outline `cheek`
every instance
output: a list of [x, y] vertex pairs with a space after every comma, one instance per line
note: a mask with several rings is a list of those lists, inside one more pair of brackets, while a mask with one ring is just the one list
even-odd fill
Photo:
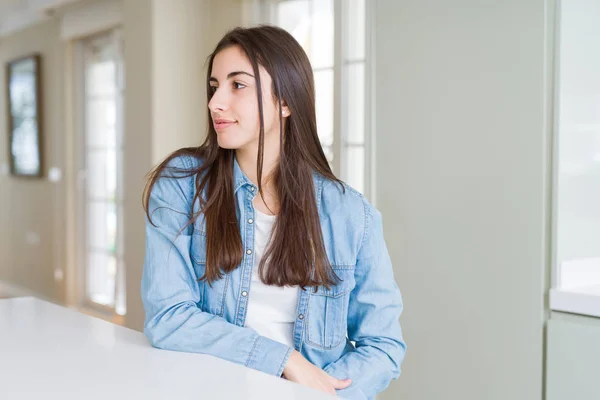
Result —
[[265, 104], [264, 109], [264, 114], [265, 128], [279, 132], [279, 111], [276, 104]]
[[254, 128], [259, 125], [258, 105], [256, 99], [249, 96], [238, 100], [236, 105], [237, 113], [242, 125], [246, 127], [252, 127]]

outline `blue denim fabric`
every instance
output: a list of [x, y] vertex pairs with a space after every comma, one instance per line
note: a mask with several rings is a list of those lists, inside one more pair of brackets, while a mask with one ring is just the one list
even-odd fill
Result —
[[[243, 260], [237, 269], [211, 285], [196, 280], [204, 274], [206, 255], [206, 236], [202, 217], [184, 229], [192, 211], [198, 211], [198, 202], [192, 205], [195, 189], [195, 176], [184, 178], [172, 172], [163, 173], [177, 178], [159, 178], [151, 192], [149, 208], [154, 224], [146, 223], [146, 252], [142, 283], [142, 296], [146, 314], [144, 331], [153, 346], [170, 350], [208, 354], [280, 377], [293, 348], [259, 335], [256, 331], [244, 326], [248, 302], [252, 300], [251, 272], [253, 265], [254, 229], [251, 220], [255, 219], [253, 201], [259, 190], [243, 173], [236, 161], [234, 167], [234, 188], [240, 231], [245, 252]], [[398, 321], [403, 307], [400, 292], [396, 283], [383, 235], [381, 214], [359, 193], [347, 186], [345, 194], [336, 183], [314, 174], [316, 198], [324, 242], [329, 260], [341, 282], [330, 289], [319, 287], [315, 293], [310, 287], [300, 293], [294, 330], [294, 348], [313, 364], [339, 379], [351, 378], [353, 383], [348, 389], [338, 391], [338, 395], [348, 399], [371, 399], [399, 375], [406, 347]], [[200, 161], [186, 157], [178, 157], [169, 164], [176, 168], [195, 168]]]

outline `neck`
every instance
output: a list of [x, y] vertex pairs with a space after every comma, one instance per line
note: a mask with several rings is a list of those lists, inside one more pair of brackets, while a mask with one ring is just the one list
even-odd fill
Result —
[[[263, 165], [261, 180], [261, 184], [264, 190], [271, 192], [272, 190], [272, 182], [270, 178], [273, 172], [278, 165], [279, 159], [279, 142], [270, 144], [266, 140], [264, 144]], [[236, 150], [236, 158], [241, 169], [251, 182], [258, 186], [257, 164], [258, 144], [249, 149], [240, 149]]]

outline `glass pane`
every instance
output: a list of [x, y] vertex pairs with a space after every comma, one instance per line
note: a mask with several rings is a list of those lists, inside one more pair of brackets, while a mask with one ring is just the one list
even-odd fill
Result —
[[313, 68], [332, 68], [334, 63], [334, 5], [333, 0], [292, 0], [279, 2], [277, 8], [277, 17], [278, 25], [291, 33], [302, 46], [309, 57]]
[[345, 180], [348, 184], [359, 192], [364, 193], [364, 180], [365, 172], [364, 151], [365, 153], [364, 147], [360, 146], [354, 147], [346, 147], [346, 166], [347, 176]]
[[126, 315], [126, 298], [125, 277], [125, 273], [124, 260], [121, 258], [118, 259], [117, 278], [117, 284], [116, 303], [115, 310], [117, 314], [122, 315]]
[[88, 94], [93, 95], [112, 95], [116, 93], [116, 66], [114, 62], [108, 62], [96, 63], [87, 66], [86, 87]]
[[333, 156], [333, 150], [331, 146], [322, 146], [323, 150], [325, 154], [326, 158], [330, 165], [333, 161], [334, 157]]
[[84, 62], [83, 66], [85, 101], [85, 140], [86, 198], [85, 237], [87, 248], [86, 284], [87, 295], [90, 301], [113, 308], [120, 314], [125, 314], [125, 276], [122, 270], [122, 245], [119, 241], [122, 216], [122, 205], [116, 201], [121, 198], [117, 191], [119, 175], [119, 161], [122, 157], [122, 76], [122, 57], [117, 42], [119, 35], [115, 33], [83, 40]]
[[113, 99], [88, 99], [87, 103], [86, 118], [87, 146], [92, 147], [116, 147], [117, 138], [116, 127], [117, 109], [117, 102]]
[[289, 1], [279, 2], [277, 6], [277, 22], [279, 26], [291, 33], [294, 37], [302, 46], [307, 53], [310, 54], [310, 48], [311, 36], [310, 25], [311, 21], [310, 8], [310, 0], [293, 0]]
[[556, 89], [558, 96], [557, 116], [558, 120], [558, 153], [556, 237], [557, 284], [563, 287], [581, 287], [600, 283], [600, 86], [600, 48], [596, 39], [600, 33], [600, 4], [596, 2], [564, 1], [561, 6], [558, 37], [560, 49], [557, 68], [558, 73]]
[[117, 154], [116, 150], [94, 150], [88, 152], [88, 193], [90, 198], [95, 199], [103, 199], [113, 201], [116, 199], [117, 176]]
[[345, 40], [345, 52], [346, 50], [345, 58], [350, 60], [365, 59], [365, 35], [366, 37], [365, 22], [366, 18], [365, 11], [365, 0], [346, 0], [344, 3], [347, 22]]
[[89, 252], [88, 257], [87, 286], [87, 294], [89, 299], [94, 302], [103, 305], [113, 307], [115, 303], [115, 289], [116, 265], [116, 258], [108, 253], [96, 252]]
[[347, 107], [347, 120], [348, 124], [347, 129], [347, 142], [354, 144], [363, 144], [365, 136], [365, 86], [364, 63], [357, 63], [355, 64], [349, 64], [345, 66], [346, 77], [347, 81], [346, 87], [348, 88]]
[[103, 250], [107, 252], [116, 253], [116, 247], [117, 223], [116, 204], [109, 202], [90, 202], [88, 206], [88, 244], [91, 249], [98, 250]]
[[85, 56], [86, 62], [85, 80], [86, 84], [86, 94], [94, 96], [97, 95], [108, 95], [115, 94], [117, 90], [117, 66], [115, 60], [115, 47], [112, 42], [111, 35], [105, 37], [97, 38], [86, 42], [86, 52]]
[[326, 70], [324, 71], [319, 71], [314, 73], [315, 81], [316, 110], [318, 133], [322, 144], [326, 146], [331, 146], [333, 142], [334, 116], [334, 95], [333, 70]]
[[315, 0], [313, 3], [313, 16], [311, 26], [311, 37], [312, 41], [310, 51], [308, 51], [313, 68], [332, 68], [334, 64], [334, 5], [333, 0]]

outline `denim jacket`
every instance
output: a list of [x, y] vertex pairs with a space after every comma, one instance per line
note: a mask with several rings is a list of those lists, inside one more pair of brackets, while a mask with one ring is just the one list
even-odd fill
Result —
[[[193, 211], [198, 211], [198, 202], [191, 204], [196, 190], [194, 176], [184, 178], [172, 172], [162, 172], [175, 178], [159, 178], [152, 190], [149, 201], [149, 212], [156, 227], [146, 221], [146, 250], [142, 284], [142, 297], [146, 313], [144, 332], [153, 346], [170, 350], [208, 354], [280, 377], [292, 351], [290, 347], [262, 336], [245, 325], [248, 302], [252, 300], [251, 273], [253, 264], [254, 231], [253, 227], [254, 213], [253, 200], [259, 190], [243, 173], [235, 160], [234, 171], [234, 190], [239, 224], [244, 250], [242, 263], [236, 269], [211, 285], [197, 280], [205, 273], [206, 235], [202, 217], [182, 231]], [[338, 379], [352, 378], [351, 386], [337, 393], [349, 399], [371, 399], [399, 375], [406, 348], [399, 323], [402, 306], [401, 295], [394, 278], [391, 262], [384, 242], [381, 214], [359, 193], [347, 186], [344, 193], [339, 185], [315, 173], [314, 178], [316, 198], [326, 252], [335, 273], [342, 280], [335, 287], [300, 290], [293, 336], [294, 348], [312, 363]], [[200, 161], [184, 156], [171, 161], [170, 166], [178, 168], [196, 168]]]

